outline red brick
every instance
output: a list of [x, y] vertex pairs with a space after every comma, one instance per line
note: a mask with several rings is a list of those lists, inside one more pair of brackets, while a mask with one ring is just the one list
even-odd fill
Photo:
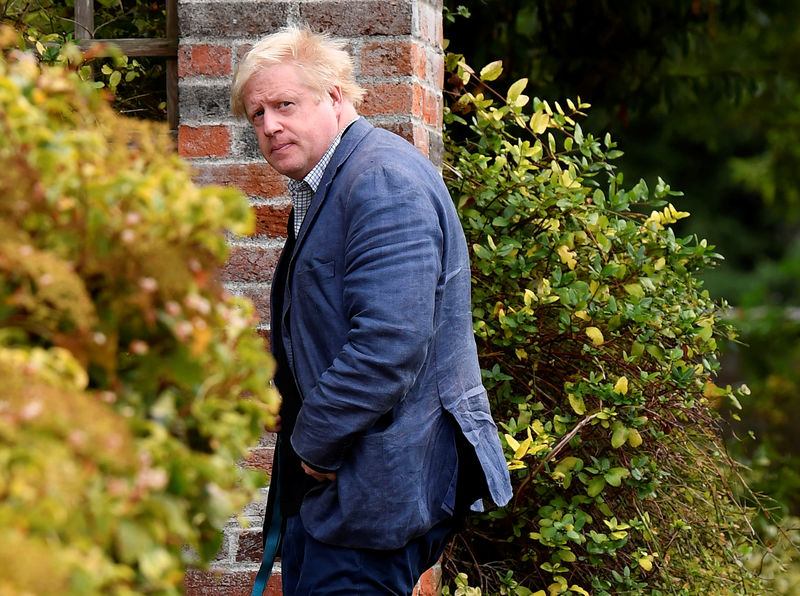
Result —
[[390, 131], [402, 137], [413, 144], [414, 142], [414, 126], [409, 117], [409, 119], [396, 122], [380, 124], [380, 127]]
[[232, 74], [232, 51], [229, 46], [217, 45], [197, 45], [193, 46], [181, 46], [178, 55], [178, 77], [203, 75], [212, 76], [224, 76]]
[[270, 283], [277, 263], [280, 250], [272, 247], [268, 248], [253, 246], [233, 246], [228, 260], [221, 272], [221, 281], [229, 282]]
[[425, 48], [415, 43], [412, 58], [412, 62], [413, 74], [424, 81], [427, 77], [427, 52]]
[[388, 84], [370, 85], [365, 85], [367, 92], [364, 102], [361, 107], [361, 113], [366, 116], [384, 114], [412, 114], [414, 106], [414, 90], [408, 84]]
[[417, 83], [414, 83], [413, 88], [413, 102], [412, 115], [420, 117], [423, 115], [423, 107], [425, 90], [422, 86]]
[[414, 59], [417, 53], [417, 46], [409, 42], [387, 41], [383, 42], [371, 42], [364, 45], [361, 58], [360, 73], [363, 76], [375, 77], [410, 76], [417, 73], [418, 60]]
[[291, 203], [275, 205], [258, 205], [254, 207], [256, 216], [256, 225], [255, 236], [281, 237], [285, 237], [287, 232], [287, 223], [291, 208]]
[[[232, 570], [219, 570], [203, 571], [192, 569], [187, 572], [184, 582], [185, 596], [249, 596], [257, 571]], [[262, 596], [281, 596], [280, 574], [273, 574]]]
[[412, 143], [426, 156], [430, 156], [430, 138], [428, 130], [423, 125], [414, 124], [414, 129]]
[[226, 126], [220, 125], [192, 127], [193, 126], [181, 125], [178, 130], [178, 150], [181, 157], [188, 158], [213, 157], [224, 157], [230, 155], [231, 137], [230, 132]]
[[254, 528], [252, 529], [244, 530], [239, 534], [238, 547], [236, 553], [236, 562], [253, 563], [260, 562], [263, 556], [263, 538], [261, 528]]
[[422, 116], [425, 123], [436, 128], [441, 128], [443, 115], [443, 102], [441, 93], [435, 93], [429, 89], [424, 89], [422, 101]]
[[274, 448], [254, 448], [246, 455], [243, 462], [244, 466], [261, 470], [271, 475], [274, 452]]
[[413, 596], [437, 596], [441, 595], [442, 583], [441, 565], [437, 564], [437, 565], [428, 570], [420, 579], [414, 591]]
[[267, 163], [250, 163], [248, 164], [210, 164], [204, 165], [195, 178], [196, 183], [203, 185], [214, 184], [236, 186], [245, 193], [265, 198], [270, 198], [288, 194], [286, 178], [274, 171]]
[[[268, 324], [270, 320], [269, 295], [269, 289], [266, 285], [258, 289], [249, 290], [243, 290], [241, 293], [253, 303], [257, 317], [263, 324]], [[268, 330], [265, 329], [259, 333], [264, 337], [267, 342], [267, 349], [269, 346], [270, 335]]]

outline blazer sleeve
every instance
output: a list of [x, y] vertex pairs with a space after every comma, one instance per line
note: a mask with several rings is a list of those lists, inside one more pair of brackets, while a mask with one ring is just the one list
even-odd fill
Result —
[[304, 462], [323, 470], [338, 470], [354, 436], [369, 430], [408, 393], [425, 363], [434, 328], [437, 288], [442, 271], [443, 236], [439, 205], [442, 200], [450, 200], [443, 185], [437, 187], [432, 176], [421, 176], [399, 164], [390, 163], [371, 167], [357, 175], [340, 196], [344, 238], [344, 258], [342, 308], [349, 323], [346, 341], [330, 366], [304, 400], [291, 437], [292, 446]]

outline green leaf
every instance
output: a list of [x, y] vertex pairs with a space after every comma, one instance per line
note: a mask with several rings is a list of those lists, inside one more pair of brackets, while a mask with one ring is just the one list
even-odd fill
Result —
[[638, 298], [644, 298], [644, 293], [643, 289], [641, 285], [636, 283], [626, 284], [624, 287], [626, 292], [631, 295]]
[[109, 78], [109, 85], [113, 90], [118, 86], [121, 81], [122, 77], [121, 72], [115, 69]]
[[619, 422], [615, 422], [612, 428], [613, 428], [611, 441], [612, 447], [617, 448], [621, 447], [628, 440], [629, 434], [629, 429], [620, 423]]
[[594, 497], [601, 493], [605, 487], [606, 481], [604, 477], [600, 476], [596, 476], [587, 484], [587, 495], [590, 497]]
[[630, 472], [628, 469], [620, 467], [614, 467], [609, 470], [604, 476], [604, 477], [608, 484], [614, 487], [619, 487], [621, 484], [623, 479], [630, 476]]

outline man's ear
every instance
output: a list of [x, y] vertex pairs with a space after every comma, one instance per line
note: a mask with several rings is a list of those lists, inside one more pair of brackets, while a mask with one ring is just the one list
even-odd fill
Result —
[[344, 100], [342, 91], [340, 86], [334, 86], [328, 93], [329, 96], [335, 108], [340, 109], [342, 105]]

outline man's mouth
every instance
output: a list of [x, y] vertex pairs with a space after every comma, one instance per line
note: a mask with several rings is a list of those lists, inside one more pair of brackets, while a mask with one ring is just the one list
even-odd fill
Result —
[[274, 154], [279, 153], [287, 148], [291, 146], [292, 143], [288, 142], [284, 143], [277, 143], [272, 145], [271, 149], [271, 153]]

